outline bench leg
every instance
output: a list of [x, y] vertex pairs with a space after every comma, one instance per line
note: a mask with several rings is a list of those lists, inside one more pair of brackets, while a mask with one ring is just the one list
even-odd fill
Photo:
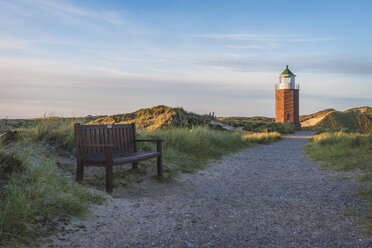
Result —
[[82, 161], [77, 161], [76, 179], [77, 182], [80, 183], [82, 182], [84, 173], [84, 165], [80, 162]]
[[110, 161], [106, 162], [106, 191], [110, 193], [113, 191], [113, 168], [112, 163], [113, 162]]
[[159, 154], [157, 158], [157, 176], [160, 177], [162, 176], [162, 143], [163, 142], [159, 141], [157, 143], [157, 152], [159, 152]]
[[160, 154], [157, 158], [157, 175], [158, 177], [162, 176], [162, 155]]
[[139, 162], [133, 162], [132, 165], [132, 170], [134, 170], [138, 169], [138, 166]]

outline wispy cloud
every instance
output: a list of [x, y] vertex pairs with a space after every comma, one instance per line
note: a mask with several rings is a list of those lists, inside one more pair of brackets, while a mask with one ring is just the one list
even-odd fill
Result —
[[113, 24], [122, 24], [123, 22], [123, 16], [119, 15], [120, 14], [114, 11], [98, 11], [86, 8], [79, 7], [75, 5], [73, 5], [63, 1], [45, 0], [38, 0], [36, 1], [34, 0], [30, 2], [27, 0], [30, 4], [36, 5], [53, 10], [54, 10], [74, 15], [92, 18], [99, 19], [106, 22]]
[[195, 37], [213, 39], [221, 40], [240, 41], [276, 41], [297, 42], [306, 42], [327, 41], [332, 40], [335, 38], [327, 37], [307, 37], [302, 35], [294, 34], [247, 34], [242, 33], [238, 34], [206, 34], [192, 35]]
[[292, 64], [296, 65], [297, 71], [302, 72], [318, 73], [327, 74], [331, 73], [335, 74], [356, 75], [372, 75], [372, 61], [370, 58], [361, 56], [355, 56], [344, 54], [335, 56], [325, 55], [312, 56], [310, 55], [294, 56], [269, 54], [268, 56], [261, 56], [253, 54], [250, 56], [224, 56], [212, 58], [203, 58], [195, 59], [193, 63], [204, 65], [218, 67], [229, 68], [237, 71], [248, 72], [252, 72], [259, 71], [263, 72], [268, 71], [276, 71], [283, 66], [283, 63]]
[[228, 45], [225, 47], [229, 48], [240, 49], [262, 49], [266, 48], [265, 46], [251, 45]]
[[206, 38], [213, 39], [228, 40], [249, 41], [264, 41], [271, 40], [283, 37], [295, 37], [298, 35], [294, 34], [201, 34], [199, 35], [194, 35], [194, 37]]

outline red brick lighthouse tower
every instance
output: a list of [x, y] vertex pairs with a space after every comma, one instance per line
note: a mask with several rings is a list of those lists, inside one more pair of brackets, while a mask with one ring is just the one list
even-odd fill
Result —
[[299, 85], [295, 85], [295, 79], [296, 75], [295, 75], [289, 70], [287, 65], [285, 70], [279, 75], [279, 83], [275, 85], [276, 91], [275, 89], [276, 101], [276, 107], [275, 118], [276, 122], [285, 122], [292, 123], [299, 128], [301, 127], [299, 120]]

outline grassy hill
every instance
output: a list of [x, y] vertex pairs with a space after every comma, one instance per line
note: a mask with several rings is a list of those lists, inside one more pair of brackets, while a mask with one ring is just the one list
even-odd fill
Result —
[[352, 112], [361, 114], [365, 114], [371, 117], [372, 117], [372, 108], [368, 106], [361, 106], [363, 107], [352, 108], [345, 111], [343, 112], [347, 113], [351, 113]]
[[211, 120], [215, 117], [208, 115], [200, 115], [186, 111], [182, 108], [175, 108], [161, 105], [150, 108], [141, 109], [132, 113], [124, 114], [118, 114], [96, 119], [96, 120], [89, 122], [89, 124], [115, 124], [136, 123], [136, 126], [141, 128], [152, 129], [150, 130], [157, 129], [163, 127], [176, 126], [180, 126], [189, 127], [196, 126], [208, 123]]
[[365, 112], [361, 112], [357, 109], [353, 110], [349, 110], [342, 112], [337, 111], [330, 113], [321, 120], [316, 126], [323, 128], [338, 129], [345, 129], [353, 131], [359, 131], [372, 132], [372, 115], [369, 115], [367, 111], [371, 111], [371, 108]]
[[310, 126], [315, 124], [330, 113], [335, 112], [336, 110], [332, 108], [328, 109], [327, 109], [320, 111], [319, 111], [315, 113], [307, 115], [303, 115], [299, 117], [299, 121], [300, 121], [302, 126]]
[[365, 132], [372, 132], [372, 108], [367, 106], [361, 106], [363, 107], [352, 108], [345, 111], [338, 111], [334, 109], [328, 109], [324, 110], [308, 115], [300, 116], [300, 122], [303, 127], [314, 127], [323, 129], [338, 130], [360, 131]]
[[290, 133], [295, 131], [291, 124], [275, 123], [273, 118], [263, 117], [220, 117], [216, 119], [213, 115], [201, 115], [185, 111], [183, 108], [175, 108], [161, 105], [151, 108], [141, 109], [135, 112], [126, 114], [119, 114], [96, 119], [88, 124], [115, 124], [136, 123], [136, 127], [144, 128], [148, 130], [154, 130], [165, 127], [190, 127], [204, 125], [208, 125], [214, 128], [219, 128], [218, 125], [214, 125], [210, 122], [213, 120], [218, 123], [222, 123], [231, 127], [231, 129], [238, 129], [251, 132], [263, 132], [267, 129], [283, 133]]

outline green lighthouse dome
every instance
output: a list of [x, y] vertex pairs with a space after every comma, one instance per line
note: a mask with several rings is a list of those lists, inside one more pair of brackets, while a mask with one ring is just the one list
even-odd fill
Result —
[[294, 75], [289, 69], [287, 64], [286, 67], [286, 69], [280, 74], [281, 78], [282, 76], [287, 77], [285, 76], [290, 77], [295, 77], [295, 73]]

